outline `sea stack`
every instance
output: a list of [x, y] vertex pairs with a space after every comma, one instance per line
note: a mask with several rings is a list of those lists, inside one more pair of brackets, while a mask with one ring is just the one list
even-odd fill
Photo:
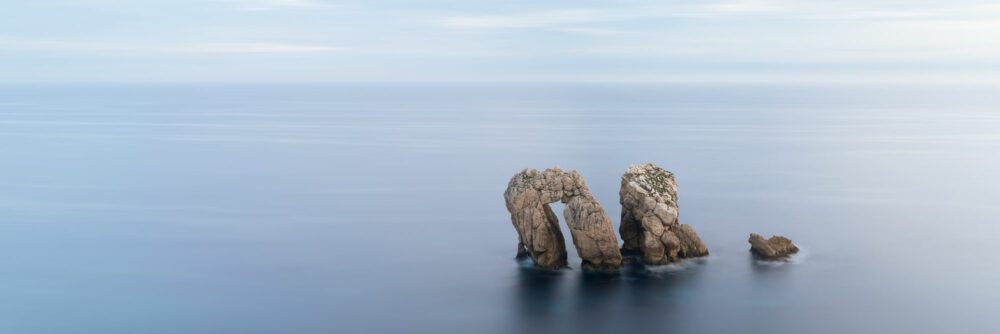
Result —
[[661, 265], [679, 261], [685, 258], [707, 256], [708, 252], [707, 248], [691, 226], [680, 224], [678, 220], [677, 187], [673, 174], [651, 163], [635, 166], [631, 166], [621, 178], [620, 201], [622, 206], [620, 232], [624, 244], [621, 251], [626, 254], [640, 254], [642, 263], [653, 265]]
[[598, 271], [618, 270], [623, 264], [611, 220], [587, 188], [581, 175], [575, 171], [565, 172], [557, 166], [541, 172], [534, 169], [525, 169], [512, 177], [504, 194], [506, 206], [511, 215], [511, 221], [518, 233], [519, 241], [517, 248], [519, 257], [527, 256], [532, 258], [536, 267], [551, 270], [561, 269], [567, 266], [565, 243], [559, 225], [558, 218], [548, 204], [558, 201], [566, 204], [564, 216], [569, 227], [574, 244], [582, 260], [583, 270]]
[[764, 259], [773, 260], [787, 259], [792, 254], [797, 253], [799, 249], [788, 239], [782, 236], [773, 236], [769, 239], [765, 239], [759, 234], [751, 233], [748, 241], [751, 245], [751, 252]]

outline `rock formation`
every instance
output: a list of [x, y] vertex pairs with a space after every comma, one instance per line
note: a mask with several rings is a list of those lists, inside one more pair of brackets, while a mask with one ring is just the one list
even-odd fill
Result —
[[752, 233], [748, 241], [751, 245], [751, 251], [762, 258], [769, 259], [782, 259], [786, 258], [792, 254], [797, 253], [799, 249], [788, 239], [782, 236], [773, 236], [769, 239], [765, 239], [760, 235]]
[[511, 214], [511, 220], [519, 236], [518, 257], [528, 256], [532, 258], [538, 268], [554, 270], [567, 266], [565, 243], [559, 227], [558, 219], [548, 204], [558, 201], [566, 204], [564, 215], [571, 232], [573, 242], [582, 260], [582, 267], [586, 270], [613, 270], [621, 267], [621, 256], [611, 220], [596, 200], [590, 193], [579, 173], [575, 171], [565, 172], [557, 167], [540, 172], [534, 169], [525, 169], [512, 177], [504, 194], [507, 209]]
[[621, 253], [632, 254], [641, 254], [641, 262], [653, 265], [666, 264], [690, 257], [698, 257], [708, 255], [707, 248], [690, 225], [681, 225], [678, 221], [677, 186], [672, 173], [650, 163], [636, 166], [631, 166], [621, 178], [620, 201], [622, 206], [620, 232], [624, 243]]

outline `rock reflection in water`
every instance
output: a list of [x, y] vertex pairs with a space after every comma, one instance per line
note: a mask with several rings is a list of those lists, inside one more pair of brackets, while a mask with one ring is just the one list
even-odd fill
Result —
[[510, 322], [512, 332], [529, 333], [605, 333], [639, 331], [664, 331], [676, 326], [677, 312], [690, 297], [689, 288], [694, 284], [704, 265], [697, 260], [691, 260], [679, 265], [650, 267], [636, 263], [627, 264], [620, 273], [599, 273], [568, 270], [555, 272], [537, 269], [523, 265], [518, 267], [518, 283], [516, 287], [516, 302], [511, 304], [517, 309], [510, 313], [518, 316]]

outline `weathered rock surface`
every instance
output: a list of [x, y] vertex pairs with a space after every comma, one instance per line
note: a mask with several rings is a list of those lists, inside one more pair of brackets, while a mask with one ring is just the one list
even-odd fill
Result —
[[620, 202], [622, 206], [620, 232], [624, 243], [621, 253], [632, 254], [641, 254], [641, 261], [646, 264], [659, 265], [678, 261], [684, 258], [706, 256], [709, 251], [690, 225], [680, 225], [678, 219], [677, 186], [672, 173], [650, 163], [636, 166], [631, 166], [621, 178]]
[[788, 239], [782, 236], [773, 236], [769, 239], [765, 239], [759, 234], [752, 233], [748, 241], [751, 245], [751, 251], [761, 257], [768, 259], [784, 259], [793, 254], [797, 253], [799, 249]]
[[537, 267], [552, 270], [563, 268], [567, 265], [565, 242], [561, 233], [557, 217], [548, 204], [558, 201], [566, 204], [564, 215], [575, 246], [582, 260], [582, 268], [586, 270], [614, 270], [621, 267], [622, 260], [611, 220], [596, 200], [590, 193], [579, 173], [575, 171], [565, 172], [557, 167], [540, 172], [534, 169], [525, 169], [512, 177], [504, 194], [507, 209], [511, 214], [511, 220], [519, 236], [518, 257], [530, 256]]

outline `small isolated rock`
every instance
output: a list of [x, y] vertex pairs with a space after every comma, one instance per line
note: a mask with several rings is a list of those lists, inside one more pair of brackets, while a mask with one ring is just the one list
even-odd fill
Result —
[[799, 249], [788, 239], [782, 236], [773, 236], [769, 239], [765, 239], [759, 234], [752, 233], [748, 241], [751, 245], [751, 252], [765, 259], [784, 259], [793, 254], [797, 253]]

